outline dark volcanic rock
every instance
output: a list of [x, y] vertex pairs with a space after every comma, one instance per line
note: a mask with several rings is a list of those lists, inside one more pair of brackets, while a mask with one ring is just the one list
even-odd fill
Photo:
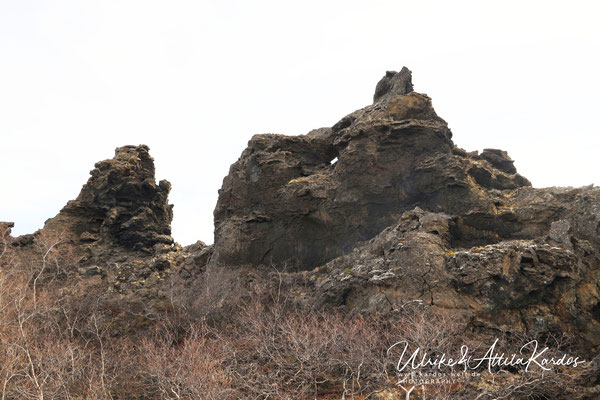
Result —
[[63, 286], [56, 294], [63, 303], [96, 309], [103, 317], [107, 327], [116, 335], [130, 334], [134, 335], [150, 324], [157, 314], [164, 311], [167, 297], [172, 289], [169, 283], [174, 267], [182, 265], [189, 256], [179, 245], [173, 243], [171, 235], [172, 206], [167, 203], [170, 185], [166, 180], [156, 184], [154, 162], [146, 145], [121, 147], [116, 149], [114, 158], [96, 163], [89, 179], [76, 199], [67, 203], [57, 216], [46, 221], [45, 226], [33, 234], [10, 239], [23, 264], [36, 265], [44, 254], [51, 249], [61, 255], [61, 261], [56, 263], [56, 269], [44, 267], [39, 276], [39, 282], [61, 282]]
[[143, 144], [139, 146], [125, 146], [116, 149], [114, 158], [96, 163], [95, 169], [90, 172], [91, 176], [76, 199], [67, 203], [57, 216], [47, 221], [43, 230], [55, 232], [65, 232], [75, 241], [122, 247], [133, 250], [144, 250], [149, 251], [157, 244], [170, 245], [174, 242], [170, 235], [170, 225], [172, 218], [172, 205], [168, 204], [167, 199], [170, 189], [169, 181], [163, 180], [157, 185], [155, 181], [154, 161], [149, 154], [149, 148]]
[[[496, 243], [466, 248], [456, 247], [463, 234], [462, 218], [445, 214], [427, 212], [417, 208], [402, 215], [396, 223], [352, 251], [304, 275], [305, 283], [297, 286], [298, 297], [318, 308], [328, 305], [353, 311], [391, 312], [400, 310], [408, 304], [418, 303], [451, 315], [466, 317], [471, 322], [476, 335], [488, 332], [493, 336], [505, 331], [523, 335], [554, 335], [569, 334], [580, 349], [598, 351], [600, 347], [600, 300], [598, 285], [600, 278], [600, 261], [596, 227], [600, 220], [600, 189], [589, 189], [584, 192], [589, 199], [587, 203], [572, 201], [581, 192], [577, 190], [557, 191], [553, 189], [539, 190], [528, 188], [530, 203], [511, 203], [510, 207], [519, 215], [531, 213], [536, 202], [549, 199], [556, 207], [555, 224], [540, 223], [536, 230], [530, 230], [532, 238], [507, 240]], [[593, 219], [593, 224], [570, 238], [575, 246], [556, 245], [552, 232], [556, 230], [556, 222], [563, 226], [573, 223], [584, 214]]]
[[386, 97], [398, 95], [404, 95], [413, 92], [412, 75], [411, 71], [407, 67], [403, 67], [400, 72], [391, 71], [387, 71], [385, 76], [377, 83], [373, 101], [375, 103]]
[[[348, 252], [360, 242], [371, 238], [393, 223], [403, 212], [418, 206], [431, 211], [453, 214], [477, 214], [492, 215], [496, 205], [486, 189], [509, 190], [531, 185], [526, 179], [511, 171], [506, 165], [512, 162], [505, 153], [484, 158], [468, 154], [454, 145], [446, 122], [435, 114], [429, 97], [411, 91], [410, 71], [404, 69], [399, 73], [390, 73], [377, 85], [376, 103], [346, 116], [330, 129], [324, 128], [302, 136], [287, 136], [270, 134], [254, 136], [238, 161], [231, 166], [230, 173], [224, 180], [215, 211], [215, 242], [213, 262], [223, 265], [272, 264], [310, 269]], [[465, 219], [465, 224], [481, 224], [476, 219]]]
[[491, 164], [497, 169], [509, 174], [515, 174], [517, 171], [514, 166], [514, 162], [508, 155], [506, 151], [495, 149], [484, 149], [479, 157], [487, 161]]
[[321, 128], [303, 136], [255, 135], [224, 181], [215, 212], [215, 242], [209, 264], [223, 267], [273, 265], [279, 270], [294, 266], [305, 271], [289, 272], [286, 278], [296, 300], [313, 308], [334, 307], [353, 312], [397, 312], [415, 303], [470, 321], [470, 334], [487, 340], [506, 332], [533, 337], [557, 337], [567, 333], [579, 350], [597, 352], [600, 348], [600, 189], [594, 187], [533, 189], [528, 180], [516, 173], [513, 161], [505, 151], [494, 149], [468, 153], [454, 145], [446, 122], [437, 116], [427, 95], [412, 92], [409, 74], [389, 74], [378, 84], [374, 104], [349, 114], [331, 128]]

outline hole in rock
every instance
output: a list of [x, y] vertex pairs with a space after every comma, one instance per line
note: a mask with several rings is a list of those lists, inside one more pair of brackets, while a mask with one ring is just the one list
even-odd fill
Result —
[[525, 265], [532, 266], [534, 265], [534, 259], [530, 257], [524, 256], [522, 256], [520, 262], [521, 265]]
[[450, 226], [450, 244], [451, 248], [467, 248], [478, 247], [496, 243], [500, 241], [500, 237], [497, 232], [487, 229], [489, 227], [484, 224], [466, 224], [462, 217], [458, 217]]
[[592, 318], [597, 321], [600, 322], [600, 303], [597, 303], [591, 310]]

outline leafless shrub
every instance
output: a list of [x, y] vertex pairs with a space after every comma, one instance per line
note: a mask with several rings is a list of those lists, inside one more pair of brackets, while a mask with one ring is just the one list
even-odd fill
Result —
[[207, 329], [193, 327], [182, 343], [173, 343], [174, 338], [162, 329], [160, 334], [144, 340], [141, 346], [145, 368], [143, 373], [147, 378], [146, 394], [152, 394], [162, 399], [199, 399], [216, 400], [233, 398], [232, 378], [225, 362], [230, 349], [226, 347], [227, 342], [213, 338], [207, 337]]
[[[434, 356], [444, 353], [458, 353], [465, 340], [465, 321], [415, 302], [388, 316], [350, 314], [331, 309], [313, 310], [295, 302], [282, 283], [283, 271], [275, 271], [273, 281], [257, 279], [240, 290], [230, 272], [220, 269], [207, 270], [187, 303], [173, 295], [168, 312], [155, 320], [155, 329], [135, 340], [116, 336], [111, 327], [111, 318], [97, 301], [73, 301], [61, 295], [65, 280], [72, 275], [76, 264], [73, 256], [58, 238], [38, 238], [31, 253], [18, 254], [0, 231], [0, 399], [225, 399], [375, 399], [379, 392], [393, 393], [403, 399], [407, 391], [399, 386], [403, 377], [398, 373], [399, 341]], [[572, 375], [560, 368], [527, 373], [515, 368], [483, 373], [475, 379], [415, 387], [412, 398], [441, 399], [558, 399], [576, 383]], [[507, 353], [516, 351], [531, 338], [504, 335], [501, 341], [507, 344], [499, 350]], [[557, 350], [569, 349], [563, 337], [545, 337], [541, 344]], [[468, 344], [473, 352], [490, 345], [476, 341], [475, 335]], [[435, 366], [426, 366], [422, 371], [435, 372]], [[597, 370], [583, 371], [593, 377]]]

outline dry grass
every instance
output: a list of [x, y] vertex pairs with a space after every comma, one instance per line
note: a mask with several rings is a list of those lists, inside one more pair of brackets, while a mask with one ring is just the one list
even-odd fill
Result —
[[[93, 306], [63, 301], [60, 289], [71, 276], [76, 265], [56, 238], [40, 238], [35, 253], [27, 259], [20, 258], [6, 241], [0, 243], [0, 399], [203, 399], [214, 400], [241, 399], [376, 399], [380, 392], [404, 398], [404, 394], [397, 385], [398, 377], [395, 370], [398, 354], [387, 351], [395, 343], [404, 340], [429, 352], [457, 351], [463, 340], [464, 324], [460, 321], [434, 313], [417, 303], [394, 316], [344, 314], [330, 310], [308, 310], [294, 304], [281, 290], [281, 286], [257, 285], [227, 307], [219, 308], [229, 287], [225, 276], [214, 271], [202, 282], [203, 288], [197, 288], [196, 315], [181, 306], [135, 340], [115, 336], [107, 322], [108, 316]], [[428, 399], [556, 398], [560, 373], [543, 375], [501, 374], [487, 377], [469, 386], [439, 385], [428, 389]]]

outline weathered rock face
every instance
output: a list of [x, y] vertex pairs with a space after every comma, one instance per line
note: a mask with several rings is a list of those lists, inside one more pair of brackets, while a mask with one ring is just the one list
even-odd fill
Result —
[[[107, 317], [105, 322], [115, 334], [135, 334], [148, 324], [149, 317], [163, 308], [170, 286], [166, 284], [174, 266], [183, 264], [184, 259], [189, 256], [181, 247], [174, 244], [171, 235], [172, 205], [167, 204], [170, 184], [164, 180], [156, 184], [154, 162], [146, 145], [121, 147], [116, 149], [114, 158], [96, 163], [89, 179], [76, 199], [67, 203], [57, 216], [46, 221], [45, 226], [36, 233], [8, 239], [26, 263], [35, 265], [40, 259], [40, 250], [53, 248], [64, 256], [60, 266], [61, 273], [46, 267], [39, 281], [63, 282], [63, 287], [57, 294], [65, 304], [74, 304], [96, 309]], [[0, 224], [0, 232], [5, 225]]]
[[[497, 150], [485, 150], [481, 156], [470, 154], [454, 146], [447, 124], [435, 112], [428, 96], [412, 92], [410, 71], [405, 68], [399, 73], [388, 73], [378, 84], [375, 96], [376, 103], [346, 116], [331, 128], [322, 128], [303, 136], [255, 135], [224, 181], [215, 212], [215, 244], [213, 262], [223, 265], [274, 264], [310, 269], [348, 252], [360, 242], [371, 238], [393, 223], [403, 212], [418, 206], [431, 211], [474, 216], [463, 223], [480, 225], [476, 214], [492, 215], [496, 206], [489, 190], [509, 190], [531, 185], [526, 179], [518, 175], [507, 153]], [[497, 238], [512, 236], [510, 231], [496, 233]]]
[[116, 149], [114, 158], [96, 163], [89, 179], [76, 199], [67, 203], [57, 216], [47, 221], [43, 230], [69, 235], [74, 241], [82, 243], [93, 243], [121, 247], [132, 250], [143, 250], [150, 252], [155, 245], [170, 245], [174, 242], [170, 235], [170, 225], [172, 218], [172, 207], [167, 201], [170, 185], [165, 179], [156, 185], [154, 163], [146, 145], [139, 146], [125, 146]]
[[[571, 334], [579, 347], [596, 351], [600, 348], [600, 255], [598, 229], [600, 222], [600, 188], [566, 189], [542, 189], [522, 188], [511, 196], [500, 193], [497, 198], [514, 216], [514, 220], [498, 219], [496, 230], [504, 230], [503, 225], [526, 221], [517, 235], [523, 238], [495, 242], [463, 248], [464, 230], [463, 217], [424, 211], [418, 208], [403, 214], [396, 223], [344, 256], [335, 259], [303, 276], [305, 283], [298, 286], [298, 297], [318, 307], [326, 304], [351, 310], [386, 312], [395, 311], [412, 302], [418, 302], [446, 313], [468, 317], [477, 335], [487, 331], [497, 335], [499, 331], [533, 335], [551, 335]], [[551, 214], [540, 213], [538, 207], [545, 203]]]

